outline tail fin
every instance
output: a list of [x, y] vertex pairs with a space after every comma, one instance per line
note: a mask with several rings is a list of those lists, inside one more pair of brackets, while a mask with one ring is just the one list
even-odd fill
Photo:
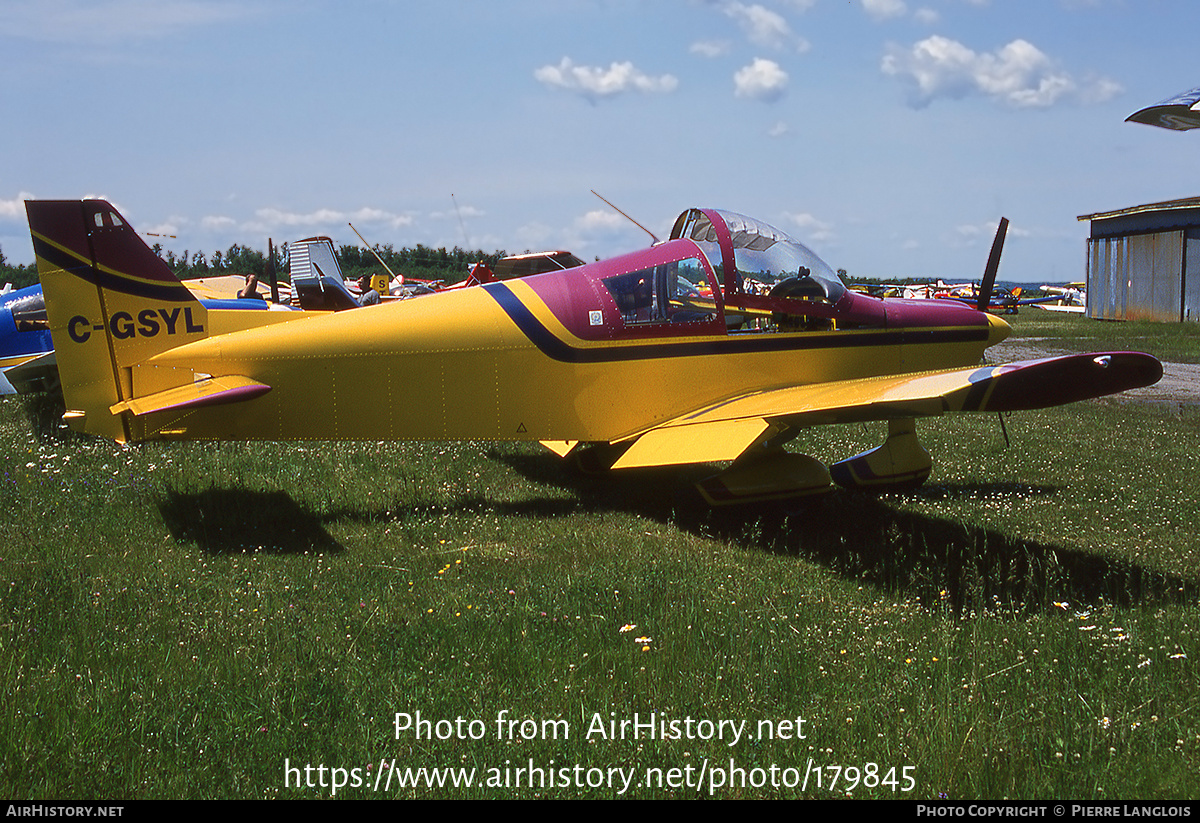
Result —
[[322, 236], [309, 238], [291, 244], [289, 248], [289, 272], [294, 292], [301, 308], [307, 311], [336, 311], [359, 307], [358, 301], [347, 288], [330, 238]]
[[[158, 353], [207, 336], [208, 320], [206, 309], [132, 229], [111, 204], [102, 200], [25, 202], [67, 409], [67, 419], [73, 428], [123, 441], [132, 439], [129, 414], [119, 413], [120, 405], [133, 400], [133, 369], [137, 364]], [[164, 389], [192, 382], [193, 374], [139, 376], [141, 394], [152, 388]]]

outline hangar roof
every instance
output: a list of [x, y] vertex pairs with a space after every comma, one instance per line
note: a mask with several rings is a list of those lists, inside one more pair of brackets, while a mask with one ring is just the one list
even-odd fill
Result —
[[1133, 234], [1169, 230], [1189, 229], [1200, 226], [1200, 196], [1133, 206], [1121, 209], [1077, 216], [1079, 221], [1091, 221], [1091, 236], [1096, 237]]
[[1185, 198], [1141, 205], [1110, 211], [1077, 216], [1078, 221], [1093, 220], [1100, 220], [1146, 213], [1153, 212], [1173, 211], [1200, 208], [1200, 197]]

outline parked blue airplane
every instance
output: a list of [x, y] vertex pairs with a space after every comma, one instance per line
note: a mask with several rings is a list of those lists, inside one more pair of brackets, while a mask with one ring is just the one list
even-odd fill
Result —
[[[0, 394], [12, 394], [17, 390], [6, 376], [10, 369], [44, 357], [54, 351], [40, 284], [0, 294]], [[38, 386], [28, 386], [28, 390], [38, 390]]]

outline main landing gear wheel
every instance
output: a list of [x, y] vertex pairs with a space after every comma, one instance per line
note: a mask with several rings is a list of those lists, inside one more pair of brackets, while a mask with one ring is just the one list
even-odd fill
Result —
[[695, 485], [709, 505], [720, 506], [786, 499], [825, 493], [832, 488], [829, 470], [817, 459], [807, 455], [774, 450], [765, 454], [738, 461], [722, 472]]
[[932, 467], [932, 458], [915, 435], [915, 423], [912, 419], [890, 420], [888, 438], [883, 445], [832, 465], [829, 470], [833, 480], [842, 487], [854, 490], [885, 492], [905, 490], [919, 487], [928, 477]]

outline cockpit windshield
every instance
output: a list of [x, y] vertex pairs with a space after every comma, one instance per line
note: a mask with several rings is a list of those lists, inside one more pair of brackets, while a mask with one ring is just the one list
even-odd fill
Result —
[[735, 289], [742, 290], [747, 280], [770, 286], [776, 283], [794, 279], [792, 293], [803, 293], [835, 304], [847, 289], [834, 271], [820, 258], [803, 244], [770, 225], [742, 215], [726, 211], [692, 209], [680, 215], [672, 231], [671, 239], [688, 238], [697, 243], [718, 270], [730, 271], [720, 235], [709, 215], [717, 216], [728, 230], [733, 253], [732, 268], [736, 280]]

